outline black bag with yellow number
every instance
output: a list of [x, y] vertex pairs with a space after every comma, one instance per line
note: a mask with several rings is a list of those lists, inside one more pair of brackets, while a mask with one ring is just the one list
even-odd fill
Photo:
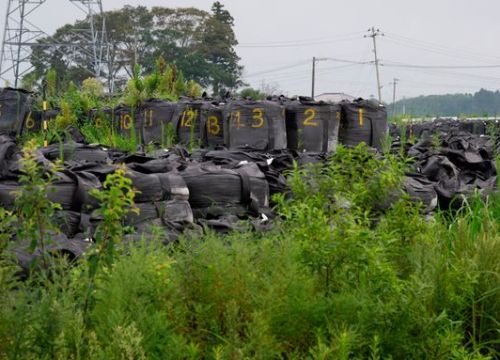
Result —
[[175, 130], [178, 143], [186, 145], [189, 144], [199, 144], [201, 141], [201, 115], [204, 102], [202, 100], [186, 99], [181, 99], [177, 104], [176, 110], [172, 119], [172, 125]]
[[61, 112], [60, 108], [50, 109], [45, 111], [39, 110], [30, 110], [27, 114], [24, 121], [23, 127], [22, 134], [29, 133], [38, 132], [44, 129], [44, 122], [48, 128], [49, 123], [54, 121]]
[[150, 143], [158, 143], [163, 144], [167, 138], [168, 126], [171, 124], [173, 116], [177, 109], [177, 105], [174, 103], [157, 99], [151, 99], [144, 102], [139, 109], [138, 117], [141, 128], [141, 132], [142, 138], [145, 144]]
[[91, 109], [87, 115], [88, 116], [88, 120], [93, 124], [95, 128], [99, 129], [108, 126], [110, 126], [111, 122], [111, 120], [113, 117], [113, 109], [112, 109], [108, 107], [104, 107], [106, 108], [98, 109]]
[[141, 132], [141, 128], [135, 112], [131, 107], [124, 105], [120, 105], [113, 110], [112, 123], [112, 127], [114, 132], [128, 138], [133, 139], [140, 143], [141, 138], [140, 136]]
[[31, 99], [31, 93], [21, 89], [15, 89], [7, 87], [0, 90], [0, 133], [14, 135], [18, 135], [21, 133], [23, 125], [30, 109]]
[[215, 102], [205, 102], [202, 107], [201, 118], [201, 128], [200, 126], [201, 134], [201, 140], [204, 147], [210, 148], [214, 148], [224, 145], [224, 125], [223, 108]]
[[297, 101], [291, 102], [286, 107], [286, 119], [288, 148], [295, 151], [330, 152], [335, 151], [338, 140], [338, 135], [341, 116], [341, 107], [336, 104], [330, 104], [323, 102], [317, 102], [309, 98], [302, 97]]
[[367, 145], [381, 150], [388, 133], [388, 126], [387, 113], [384, 106], [378, 102], [361, 99], [350, 102], [345, 101], [340, 103], [342, 110], [342, 118], [339, 133], [339, 142], [348, 146], [355, 146], [364, 141]]
[[286, 130], [284, 108], [280, 103], [269, 101], [231, 100], [226, 105], [224, 109], [224, 130], [225, 144], [229, 149], [246, 148], [264, 151], [284, 149], [287, 147]]

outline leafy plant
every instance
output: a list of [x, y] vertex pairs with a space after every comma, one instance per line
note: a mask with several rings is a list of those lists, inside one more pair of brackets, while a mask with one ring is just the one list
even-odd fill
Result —
[[95, 197], [101, 204], [96, 214], [102, 217], [101, 221], [95, 232], [96, 245], [94, 256], [90, 257], [96, 265], [102, 257], [107, 267], [112, 264], [116, 247], [120, 242], [124, 234], [124, 230], [121, 222], [126, 215], [130, 212], [138, 213], [138, 208], [134, 206], [134, 199], [136, 191], [132, 189], [132, 181], [125, 176], [126, 168], [122, 167], [116, 170], [113, 174], [108, 175], [103, 185], [103, 190], [100, 191], [95, 189], [91, 191], [91, 195]]
[[52, 202], [48, 197], [49, 193], [56, 190], [50, 185], [55, 181], [59, 167], [58, 162], [49, 169], [44, 169], [38, 162], [37, 148], [34, 141], [29, 141], [23, 149], [23, 156], [20, 160], [20, 165], [21, 173], [19, 180], [22, 186], [20, 191], [16, 194], [15, 205], [16, 210], [15, 213], [19, 222], [23, 226], [18, 227], [18, 238], [29, 240], [31, 252], [38, 247], [42, 250], [44, 265], [47, 266], [46, 247], [51, 238], [51, 232], [58, 231], [52, 222], [55, 211], [61, 209], [60, 205]]

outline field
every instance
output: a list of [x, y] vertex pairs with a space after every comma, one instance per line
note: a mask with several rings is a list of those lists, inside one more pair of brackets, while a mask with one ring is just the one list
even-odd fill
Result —
[[[255, 153], [246, 153], [260, 166], [253, 169], [238, 158], [236, 167], [224, 157], [225, 164], [206, 172], [228, 175], [220, 180], [206, 183], [198, 182], [197, 170], [210, 153], [200, 152], [189, 142], [191, 152], [174, 145], [168, 156], [153, 146], [133, 153], [73, 144], [70, 152], [64, 139], [51, 141], [50, 147], [40, 148], [50, 132], [40, 132], [16, 139], [23, 147], [15, 161], [2, 154], [3, 185], [12, 185], [4, 174], [19, 174], [13, 206], [0, 209], [0, 359], [276, 359], [497, 359], [500, 351], [500, 198], [494, 160], [499, 164], [497, 147], [485, 137], [468, 134], [455, 138], [435, 133], [419, 156], [412, 151], [423, 145], [412, 134], [409, 139], [386, 140], [378, 153], [364, 143], [350, 147], [339, 144], [334, 152], [326, 154], [298, 153], [279, 173]], [[183, 231], [175, 231], [156, 219], [142, 218], [142, 223], [157, 225], [140, 233], [139, 219], [148, 202], [167, 204], [167, 221], [186, 199], [169, 187], [168, 198], [152, 200], [147, 183], [139, 193], [134, 173], [141, 173], [140, 178], [152, 178], [159, 165], [174, 168], [168, 182], [180, 175], [189, 188], [189, 202], [194, 214], [182, 220]], [[79, 211], [89, 215], [94, 243], [75, 261], [73, 253], [49, 251], [62, 230], [57, 216], [75, 214], [74, 201], [54, 201], [49, 190], [54, 186], [63, 199], [65, 186], [85, 182], [87, 198], [80, 193]], [[227, 217], [209, 217], [196, 192], [213, 190], [214, 196], [226, 196], [233, 176], [259, 184], [262, 177], [270, 184], [272, 196], [269, 207], [258, 191], [247, 195], [248, 203], [233, 203], [232, 212], [244, 205], [244, 216], [226, 224]], [[405, 191], [409, 174], [427, 159], [439, 159], [439, 179], [429, 185], [420, 200]], [[446, 174], [440, 170], [450, 168], [471, 184], [463, 194], [458, 187], [449, 200], [439, 191]], [[94, 133], [106, 137], [93, 123], [78, 125], [87, 140]], [[35, 258], [20, 277], [18, 264], [20, 253]], [[251, 115], [249, 124], [260, 124], [261, 116], [259, 110]], [[94, 163], [76, 158], [87, 150], [92, 154]], [[466, 148], [467, 157], [452, 148], [456, 141]], [[354, 122], [359, 129], [367, 123], [356, 114]], [[239, 152], [224, 151], [217, 156], [244, 156]], [[274, 160], [286, 157], [285, 150], [274, 153]], [[303, 157], [315, 155], [321, 161], [305, 161]], [[61, 112], [59, 123], [72, 116]], [[99, 173], [106, 180], [93, 182]], [[308, 114], [303, 123], [315, 122]], [[111, 131], [110, 144], [118, 138]], [[17, 246], [24, 241], [26, 245], [21, 252]], [[98, 164], [97, 157], [103, 156], [107, 160]], [[16, 144], [2, 137], [3, 144]], [[87, 212], [83, 204], [95, 206]], [[243, 166], [247, 175], [236, 172]], [[286, 187], [277, 186], [286, 178]], [[63, 134], [54, 128], [52, 134]]]

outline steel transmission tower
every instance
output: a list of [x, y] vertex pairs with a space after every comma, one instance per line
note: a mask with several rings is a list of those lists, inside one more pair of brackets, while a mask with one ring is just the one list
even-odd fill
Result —
[[[106, 31], [106, 26], [102, 6], [102, 0], [66, 0], [82, 11], [89, 25], [88, 29], [72, 33], [71, 42], [59, 43], [39, 26], [33, 23], [37, 16], [37, 11], [42, 5], [51, 0], [7, 0], [7, 10], [0, 59], [0, 78], [5, 80], [14, 79], [14, 86], [17, 87], [23, 76], [31, 70], [33, 57], [32, 47], [38, 47], [51, 48], [60, 53], [69, 64], [74, 63], [74, 56], [68, 56], [68, 52], [62, 52], [61, 48], [70, 49], [73, 54], [78, 50], [91, 60], [86, 69], [89, 73], [89, 76], [102, 77], [105, 64], [108, 64], [109, 54], [109, 49]], [[36, 41], [43, 38], [47, 39], [42, 42]]]

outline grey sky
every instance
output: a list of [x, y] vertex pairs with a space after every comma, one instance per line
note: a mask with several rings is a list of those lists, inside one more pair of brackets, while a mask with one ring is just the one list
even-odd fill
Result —
[[[379, 57], [384, 64], [396, 63], [422, 65], [466, 66], [500, 64], [500, 45], [498, 39], [500, 35], [500, 0], [378, 0], [338, 1], [316, 0], [301, 1], [293, 0], [221, 0], [235, 19], [235, 31], [240, 44], [237, 51], [245, 68], [245, 80], [253, 86], [260, 87], [262, 82], [275, 85], [289, 95], [310, 93], [311, 63], [312, 56], [351, 60], [364, 62], [373, 60], [371, 39], [362, 38], [369, 26], [379, 27], [385, 34], [378, 42]], [[500, 88], [500, 69], [422, 69], [381, 66], [381, 75], [384, 101], [392, 100], [392, 78], [399, 78], [398, 98], [420, 95], [477, 91], [480, 87], [495, 90]], [[366, 97], [376, 94], [374, 65], [350, 65], [346, 63], [323, 61], [318, 64], [316, 93], [342, 91], [353, 95]], [[36, 24], [50, 31], [81, 16], [77, 9], [65, 0], [48, 0], [40, 10]], [[105, 10], [119, 8], [126, 4], [134, 5], [178, 7], [192, 6], [209, 10], [213, 0], [124, 0], [102, 0]], [[1, 0], [0, 19], [5, 18], [6, 0]]]

